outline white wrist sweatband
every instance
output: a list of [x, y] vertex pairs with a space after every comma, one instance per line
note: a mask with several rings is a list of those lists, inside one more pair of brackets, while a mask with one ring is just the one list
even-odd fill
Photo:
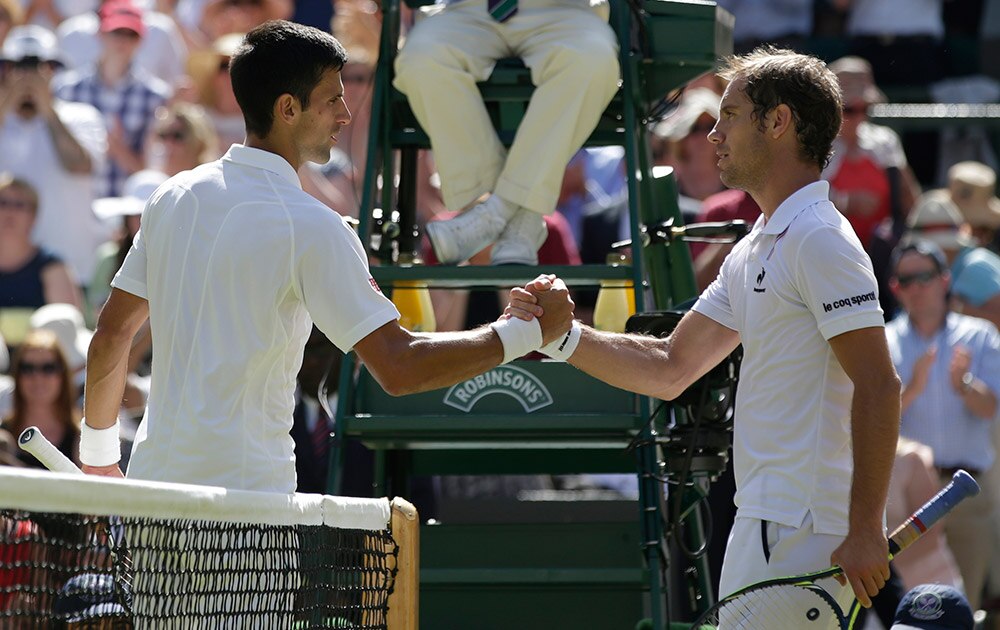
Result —
[[554, 341], [542, 347], [539, 351], [544, 354], [555, 360], [564, 362], [568, 360], [579, 345], [582, 333], [582, 329], [578, 321], [574, 320], [569, 330], [566, 334], [560, 337]]
[[117, 418], [113, 425], [104, 429], [95, 429], [89, 426], [84, 418], [81, 424], [80, 457], [81, 463], [90, 466], [107, 466], [119, 463], [121, 456], [121, 449], [119, 435], [120, 424]]
[[513, 317], [505, 319], [501, 319], [490, 324], [490, 328], [498, 335], [502, 343], [504, 351], [504, 357], [502, 365], [540, 348], [543, 340], [540, 325], [536, 319], [527, 321]]

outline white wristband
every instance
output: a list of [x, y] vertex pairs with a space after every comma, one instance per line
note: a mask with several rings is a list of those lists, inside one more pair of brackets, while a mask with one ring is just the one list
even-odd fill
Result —
[[565, 362], [570, 358], [578, 346], [582, 335], [582, 329], [578, 321], [574, 320], [569, 330], [565, 335], [542, 347], [539, 351], [544, 354], [555, 360]]
[[118, 463], [121, 457], [121, 449], [119, 437], [120, 424], [118, 420], [110, 427], [103, 429], [94, 429], [87, 424], [84, 418], [81, 424], [80, 457], [81, 463], [90, 466], [107, 466]]
[[490, 324], [491, 329], [498, 335], [502, 343], [504, 351], [504, 358], [502, 365], [538, 349], [541, 345], [543, 340], [540, 325], [536, 319], [527, 321], [513, 317], [501, 319]]

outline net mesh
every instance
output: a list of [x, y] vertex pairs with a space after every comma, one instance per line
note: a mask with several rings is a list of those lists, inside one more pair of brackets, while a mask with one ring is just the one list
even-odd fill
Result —
[[384, 629], [398, 550], [385, 521], [380, 529], [343, 528], [324, 524], [231, 522], [227, 520], [104, 514], [96, 506], [87, 514], [25, 508], [6, 495], [6, 481], [0, 474], [0, 627], [14, 629], [76, 627], [125, 628], [325, 628]]

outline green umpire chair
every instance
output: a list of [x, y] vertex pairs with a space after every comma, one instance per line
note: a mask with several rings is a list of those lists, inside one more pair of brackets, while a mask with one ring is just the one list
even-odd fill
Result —
[[[643, 616], [660, 629], [668, 620], [667, 552], [664, 538], [663, 455], [654, 439], [656, 421], [668, 412], [648, 399], [610, 387], [565, 364], [519, 360], [448, 389], [394, 399], [386, 394], [350, 353], [341, 370], [329, 488], [334, 493], [340, 488], [344, 439], [359, 440], [376, 453], [376, 494], [408, 495], [409, 480], [415, 474], [558, 474], [624, 472], [639, 474], [638, 516], [627, 523], [586, 522], [438, 525], [421, 528], [421, 621], [429, 628], [527, 628], [558, 627], [631, 628]], [[400, 1], [385, 0], [379, 57], [374, 82], [370, 136], [364, 174], [359, 233], [378, 261], [371, 273], [388, 294], [399, 283], [418, 281], [432, 288], [493, 289], [523, 284], [541, 273], [556, 273], [572, 287], [596, 287], [603, 279], [633, 282], [637, 311], [672, 308], [696, 294], [688, 247], [669, 235], [682, 224], [672, 173], [652, 169], [646, 127], [670, 106], [668, 94], [691, 79], [714, 68], [718, 58], [731, 52], [733, 17], [705, 0], [612, 0], [611, 23], [620, 40], [621, 86], [586, 145], [623, 145], [627, 170], [632, 263], [618, 266], [464, 267], [413, 265], [419, 246], [415, 191], [417, 154], [430, 143], [410, 110], [405, 97], [391, 86], [400, 35]], [[509, 145], [533, 91], [529, 72], [519, 60], [503, 60], [480, 90], [501, 139]]]

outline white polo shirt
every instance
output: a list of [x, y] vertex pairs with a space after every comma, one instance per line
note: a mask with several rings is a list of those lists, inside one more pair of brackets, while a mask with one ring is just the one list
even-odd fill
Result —
[[142, 216], [142, 228], [112, 286], [148, 300], [153, 343], [152, 383], [146, 414], [138, 430], [128, 470], [129, 478], [215, 485], [238, 489], [288, 493], [294, 490], [296, 478], [291, 429], [296, 377], [313, 321], [344, 352], [374, 330], [400, 316], [390, 300], [384, 297], [370, 274], [363, 246], [343, 218], [301, 190], [297, 173], [287, 161], [271, 152], [235, 145], [222, 158], [171, 178], [152, 195]]
[[738, 243], [723, 264], [719, 275], [692, 308], [740, 334], [744, 352], [736, 404], [734, 452], [738, 515], [799, 527], [811, 511], [816, 534], [847, 535], [849, 496], [853, 468], [850, 429], [850, 407], [854, 388], [827, 340], [851, 330], [884, 325], [871, 262], [846, 219], [829, 200], [829, 183], [822, 181], [807, 185], [785, 200], [768, 221], [761, 215], [748, 236]]

